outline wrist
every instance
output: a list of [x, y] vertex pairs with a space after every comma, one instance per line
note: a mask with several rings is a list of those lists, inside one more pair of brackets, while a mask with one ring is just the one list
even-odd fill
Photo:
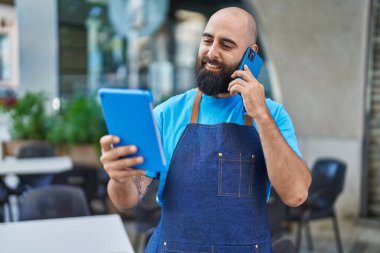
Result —
[[132, 180], [133, 179], [129, 178], [123, 181], [118, 180], [114, 178], [110, 178], [109, 182], [108, 184], [112, 187], [119, 189], [124, 189], [129, 185]]
[[266, 107], [265, 110], [263, 110], [254, 114], [252, 117], [257, 121], [266, 121], [270, 119], [271, 119], [271, 115], [268, 109]]

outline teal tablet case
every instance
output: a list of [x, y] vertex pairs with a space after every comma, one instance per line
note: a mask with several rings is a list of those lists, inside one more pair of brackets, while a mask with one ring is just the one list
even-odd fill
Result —
[[137, 153], [131, 156], [140, 156], [144, 157], [144, 162], [134, 168], [146, 170], [146, 175], [154, 177], [166, 167], [166, 161], [161, 142], [161, 137], [154, 118], [151, 93], [147, 91], [132, 89], [117, 89], [101, 88], [98, 93], [100, 99], [104, 117], [109, 134], [119, 136], [121, 142], [114, 146], [135, 145], [138, 147]]

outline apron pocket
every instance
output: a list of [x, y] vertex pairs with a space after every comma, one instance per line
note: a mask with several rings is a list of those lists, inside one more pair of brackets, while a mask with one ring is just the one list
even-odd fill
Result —
[[193, 244], [185, 243], [178, 243], [167, 241], [163, 241], [163, 246], [164, 252], [173, 253], [212, 253], [212, 246], [210, 245]]
[[218, 153], [218, 196], [246, 197], [253, 197], [255, 194], [253, 188], [253, 182], [255, 158], [255, 155], [238, 153], [239, 154], [225, 153]]

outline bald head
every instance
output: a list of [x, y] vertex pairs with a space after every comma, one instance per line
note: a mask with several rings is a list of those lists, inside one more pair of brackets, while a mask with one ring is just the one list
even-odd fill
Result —
[[254, 18], [250, 13], [243, 9], [236, 7], [228, 7], [220, 10], [216, 12], [210, 17], [209, 22], [227, 22], [236, 24], [236, 26], [237, 30], [240, 26], [245, 29], [247, 36], [248, 36], [251, 44], [256, 43], [257, 35], [257, 27], [256, 22]]
[[211, 16], [204, 30], [201, 41], [198, 53], [198, 57], [196, 67], [196, 76], [198, 87], [204, 94], [211, 96], [217, 96], [220, 94], [228, 94], [228, 84], [232, 81], [231, 77], [232, 73], [236, 70], [242, 58], [248, 47], [252, 48], [256, 52], [258, 52], [258, 46], [256, 43], [256, 23], [253, 17], [246, 11], [240, 8], [234, 7], [230, 7], [219, 10]]

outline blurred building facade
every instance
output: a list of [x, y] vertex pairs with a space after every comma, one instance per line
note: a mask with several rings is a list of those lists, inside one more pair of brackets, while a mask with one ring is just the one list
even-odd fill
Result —
[[20, 68], [19, 74], [15, 73], [13, 85], [18, 86], [20, 92], [28, 90], [45, 90], [51, 98], [71, 96], [77, 92], [94, 93], [100, 87], [117, 87], [148, 88], [152, 90], [157, 103], [172, 95], [194, 87], [194, 66], [201, 34], [210, 14], [225, 6], [241, 6], [254, 13], [259, 23], [260, 54], [264, 56], [265, 66], [260, 75], [260, 81], [265, 84], [268, 96], [284, 104], [294, 122], [301, 150], [309, 167], [320, 157], [337, 157], [346, 162], [348, 166], [345, 189], [338, 203], [338, 213], [346, 217], [379, 219], [378, 202], [380, 191], [371, 188], [368, 180], [371, 176], [380, 178], [380, 173], [370, 172], [367, 137], [370, 130], [366, 121], [370, 109], [366, 106], [371, 96], [367, 93], [369, 85], [369, 73], [371, 22], [373, 5], [378, 0], [333, 0], [312, 1], [292, 0], [287, 1], [243, 0], [152, 1], [144, 0], [35, 0], [2, 1], [0, 3], [0, 18], [4, 17], [3, 10], [14, 13], [12, 18], [19, 36], [14, 42], [20, 50], [11, 56]]
[[3, 4], [0, 4], [0, 85], [8, 85], [15, 86], [19, 84], [19, 47], [18, 43], [19, 39], [18, 36], [17, 21], [16, 12], [9, 0], [7, 5]]
[[369, 173], [364, 174], [363, 159], [366, 109], [365, 104], [368, 98], [365, 92], [367, 87], [368, 35], [371, 1], [342, 0], [328, 1], [304, 1], [292, 0], [280, 3], [262, 0], [257, 0], [252, 2], [257, 11], [262, 27], [262, 32], [269, 56], [275, 65], [279, 80], [284, 104], [292, 117], [299, 140], [300, 147], [307, 163], [311, 166], [318, 157], [337, 157], [346, 162], [348, 166], [344, 191], [338, 202], [338, 213], [346, 216], [359, 217], [371, 217], [367, 211], [363, 210], [363, 188], [368, 188], [368, 185], [362, 185], [362, 179], [367, 178]]

